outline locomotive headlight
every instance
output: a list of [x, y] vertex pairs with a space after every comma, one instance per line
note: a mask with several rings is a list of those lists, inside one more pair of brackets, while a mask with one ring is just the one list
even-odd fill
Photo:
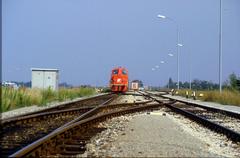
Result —
[[121, 82], [121, 79], [119, 77], [117, 80], [117, 83]]

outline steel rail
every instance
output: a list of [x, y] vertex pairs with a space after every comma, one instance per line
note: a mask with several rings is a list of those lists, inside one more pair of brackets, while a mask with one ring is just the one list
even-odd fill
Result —
[[16, 116], [11, 117], [4, 119], [0, 119], [2, 123], [3, 122], [8, 119], [14, 120], [12, 119], [19, 119], [17, 118], [22, 117], [30, 115], [38, 114], [46, 112], [49, 112], [53, 110], [57, 111], [60, 110], [64, 110], [61, 108], [69, 108], [69, 106], [74, 106], [72, 105], [80, 104], [84, 102], [91, 101], [93, 101], [97, 99], [102, 99], [104, 97], [108, 97], [106, 96], [112, 97], [110, 96], [114, 94], [109, 93], [105, 94], [94, 96], [89, 97], [85, 98], [81, 98], [70, 101], [57, 103], [59, 104], [56, 106], [51, 107], [44, 109], [42, 109], [40, 110], [27, 113]]
[[151, 102], [153, 101], [140, 101], [140, 102], [126, 103], [119, 103], [106, 105], [102, 106], [104, 107], [112, 107], [125, 106], [130, 106], [135, 105], [146, 104]]
[[[52, 114], [55, 117], [60, 116], [73, 112], [85, 112], [89, 111], [95, 107], [80, 107], [78, 108], [74, 108], [63, 110], [56, 111], [44, 112], [31, 115], [21, 116], [22, 117], [12, 118], [4, 119], [1, 123], [1, 124], [4, 128], [9, 126], [13, 126], [13, 124], [20, 124], [22, 122], [26, 123], [31, 122], [37, 121], [42, 118], [49, 118]], [[105, 105], [100, 108], [104, 108], [108, 106], [114, 108], [114, 107], [127, 106], [143, 104], [146, 104], [152, 101], [145, 101], [141, 102], [129, 103], [124, 103]]]
[[200, 116], [195, 115], [195, 114], [188, 111], [184, 110], [180, 108], [175, 107], [169, 104], [165, 103], [164, 105], [172, 110], [182, 114], [183, 115], [197, 122], [210, 129], [215, 131], [216, 132], [221, 133], [227, 136], [227, 137], [235, 142], [240, 142], [240, 133], [238, 133], [232, 130], [218, 124], [208, 120]]
[[23, 121], [27, 123], [28, 122], [32, 122], [32, 119], [35, 119], [37, 121], [39, 119], [49, 117], [51, 115], [57, 116], [62, 115], [66, 114], [64, 113], [77, 112], [88, 111], [94, 108], [92, 107], [81, 107], [79, 108], [74, 108], [63, 110], [47, 112], [45, 112], [29, 115], [19, 117], [15, 118], [10, 118], [2, 120], [2, 126], [7, 126], [9, 124], [14, 124], [18, 122], [23, 122]]
[[[33, 112], [25, 114], [7, 118], [1, 120], [1, 129], [5, 128], [5, 127], [14, 125], [15, 124], [21, 124], [21, 122], [27, 123], [30, 122], [37, 121], [42, 118], [50, 117], [51, 115], [55, 117], [58, 116], [60, 116], [66, 114], [70, 112], [75, 112], [80, 111], [78, 112], [84, 111], [88, 111], [94, 108], [95, 106], [87, 106], [71, 108], [72, 106], [72, 104], [79, 104], [83, 102], [90, 101], [95, 101], [92, 99], [101, 99], [104, 97], [108, 96], [112, 96], [112, 94], [105, 94], [103, 95], [91, 97], [88, 98], [75, 101], [68, 102], [66, 103], [62, 103], [58, 106], [45, 109], [38, 111]], [[62, 109], [63, 108], [65, 109]]]
[[73, 135], [77, 132], [81, 132], [80, 133], [81, 134], [87, 131], [81, 131], [81, 129], [89, 128], [91, 124], [95, 124], [97, 123], [116, 116], [132, 113], [144, 110], [150, 110], [158, 107], [162, 105], [157, 103], [158, 104], [151, 104], [135, 107], [130, 108], [112, 112], [106, 113], [99, 115], [90, 117], [74, 123], [64, 127], [58, 130], [56, 130], [48, 135], [29, 145], [9, 156], [12, 157], [34, 157], [47, 156], [52, 153], [50, 152], [59, 152], [57, 145], [64, 145], [64, 139], [70, 139], [71, 135]]
[[[6, 131], [4, 130], [11, 131], [11, 127], [14, 127], [14, 125], [20, 125], [23, 123], [25, 124], [30, 123], [37, 122], [35, 121], [41, 120], [45, 118], [50, 119], [54, 117], [54, 118], [60, 116], [65, 116], [65, 114], [75, 114], [78, 112], [85, 112], [79, 116], [81, 116], [88, 113], [88, 112], [93, 110], [96, 106], [94, 107], [87, 107], [73, 108], [64, 110], [45, 112], [43, 112], [31, 115], [21, 116], [21, 117], [5, 119], [3, 123], [1, 125], [1, 129], [5, 129], [1, 132], [2, 137], [3, 136], [7, 134], [3, 132]], [[116, 95], [112, 95], [111, 93], [111, 99], [108, 99], [108, 101], [104, 102], [103, 105], [113, 99]], [[14, 151], [15, 150], [11, 149], [13, 147], [10, 147], [10, 150]], [[52, 131], [59, 129], [57, 128]], [[24, 143], [20, 143], [23, 144], [20, 146], [24, 145]], [[10, 140], [10, 144], [11, 146], [11, 142]], [[78, 118], [80, 117], [78, 116], [77, 116]], [[29, 143], [25, 144], [26, 145]], [[66, 123], [65, 124], [66, 126]]]
[[121, 95], [128, 95], [139, 96], [143, 96], [141, 94], [132, 92], [127, 92], [129, 93], [124, 93]]
[[[10, 122], [11, 124], [15, 124], [21, 122], [27, 123], [29, 122], [33, 122], [34, 119], [36, 121], [42, 118], [46, 118], [52, 116], [50, 115], [54, 115], [54, 117], [59, 116], [73, 112], [87, 112], [95, 108], [96, 107], [89, 106], [91, 107], [85, 107], [73, 108], [64, 110], [54, 111], [39, 113], [31, 115], [30, 115], [19, 117], [15, 119], [12, 118], [6, 119], [1, 122], [3, 126], [4, 127], [9, 126]], [[135, 105], [144, 104], [151, 102], [151, 101], [138, 102], [134, 103], [115, 104], [105, 105], [110, 101], [105, 101], [107, 102], [104, 102], [102, 107], [99, 108], [112, 107], [127, 106]]]
[[164, 104], [164, 105], [172, 110], [181, 114], [187, 117], [196, 122], [201, 124], [206, 127], [218, 133], [221, 133], [225, 135], [230, 139], [235, 142], [240, 142], [240, 133], [234, 131], [230, 129], [220, 125], [216, 123], [206, 119], [200, 116], [195, 115], [195, 114], [190, 112], [177, 107], [173, 106], [172, 105], [168, 103], [164, 103], [161, 101], [157, 99], [152, 97], [152, 96], [145, 94], [147, 96], [155, 100], [156, 102]]
[[202, 105], [196, 103], [192, 103], [187, 101], [183, 101], [178, 99], [174, 99], [164, 96], [162, 96], [160, 97], [167, 98], [170, 100], [179, 102], [192, 106], [198, 107], [209, 110], [209, 111], [221, 113], [225, 115], [239, 119], [240, 119], [240, 113], [237, 113], [235, 112], [222, 109], [214, 108], [215, 107], [210, 107]]
[[109, 104], [115, 99], [117, 99], [115, 98], [119, 96], [113, 96], [113, 97], [96, 107], [87, 112], [71, 121], [60, 127], [58, 128], [61, 128], [69, 125], [73, 123], [84, 119], [88, 117], [92, 116], [96, 114], [101, 110], [105, 108], [114, 108], [124, 106], [128, 106], [137, 105], [150, 103], [151, 101], [136, 102], [134, 103], [125, 103], [113, 104]]
[[190, 102], [177, 99], [169, 98], [171, 97], [163, 96], [166, 94], [161, 94], [160, 96], [156, 94], [148, 93], [150, 92], [144, 92], [147, 93], [147, 94], [152, 96], [153, 95], [159, 97], [165, 98], [170, 100], [172, 101], [179, 102], [192, 106], [198, 107], [214, 112], [222, 113], [222, 114], [235, 118], [240, 119], [240, 113], [237, 113], [235, 112], [222, 109], [220, 109], [212, 107], [202, 105], [195, 103]]
[[81, 115], [73, 120], [65, 124], [57, 129], [55, 130], [58, 130], [67, 126], [76, 122], [84, 119], [88, 117], [90, 117], [96, 114], [99, 110], [101, 108], [105, 105], [108, 104], [118, 97], [119, 96], [113, 96], [113, 97], [109, 99], [103, 103], [99, 105], [87, 112], [82, 115]]

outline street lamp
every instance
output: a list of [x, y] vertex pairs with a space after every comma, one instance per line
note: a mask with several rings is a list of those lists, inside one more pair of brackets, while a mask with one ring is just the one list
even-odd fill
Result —
[[219, 90], [221, 94], [222, 90], [222, 0], [220, 0], [220, 16], [219, 21], [220, 19], [219, 32]]
[[158, 14], [160, 15], [156, 15], [160, 18], [161, 18], [165, 19], [167, 17], [163, 15]]
[[167, 17], [163, 15], [159, 15], [161, 14], [157, 15], [157, 17], [163, 19], [167, 19], [175, 23], [177, 27], [177, 46], [176, 44], [177, 48], [177, 85], [179, 91], [179, 47], [182, 47], [183, 45], [184, 44], [180, 44], [179, 41], [179, 26], [177, 22], [173, 19], [169, 17]]

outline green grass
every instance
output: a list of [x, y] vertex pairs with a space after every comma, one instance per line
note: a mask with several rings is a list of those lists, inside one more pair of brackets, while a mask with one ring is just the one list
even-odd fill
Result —
[[89, 96], [94, 94], [95, 92], [96, 91], [92, 88], [73, 88], [69, 90], [70, 89], [65, 89], [63, 88], [59, 90], [57, 97], [59, 101], [62, 101], [68, 99], [73, 99], [78, 97]]
[[60, 88], [59, 91], [54, 91], [50, 89], [42, 90], [38, 89], [20, 88], [17, 90], [15, 90], [11, 88], [6, 87], [2, 87], [1, 92], [1, 112], [3, 112], [23, 107], [27, 106], [36, 105], [42, 106], [46, 105], [51, 102], [58, 101], [71, 100], [78, 97], [89, 96], [95, 94], [95, 89], [93, 88], [74, 88], [68, 89], [64, 88]]
[[[217, 90], [213, 91], [214, 90], [210, 91], [196, 91], [196, 98], [203, 101], [215, 102], [226, 105], [233, 105], [240, 106], [240, 92], [232, 90], [223, 90], [221, 94]], [[192, 91], [186, 89], [184, 90], [180, 90], [178, 95], [182, 96], [186, 96], [186, 91], [189, 91], [189, 94], [192, 94]], [[198, 95], [203, 94], [203, 96], [201, 97]]]

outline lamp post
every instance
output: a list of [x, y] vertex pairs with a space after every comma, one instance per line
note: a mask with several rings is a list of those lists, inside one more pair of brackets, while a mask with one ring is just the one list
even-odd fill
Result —
[[187, 50], [189, 54], [189, 88], [191, 91], [192, 87], [192, 60], [190, 59], [192, 59], [190, 50], [188, 48]]
[[219, 30], [219, 91], [221, 94], [222, 90], [222, 0], [220, 0], [220, 16], [219, 21], [220, 19]]
[[180, 44], [179, 41], [179, 26], [177, 22], [173, 19], [169, 17], [167, 17], [163, 15], [159, 15], [161, 14], [157, 15], [157, 17], [163, 19], [167, 19], [175, 23], [177, 27], [177, 46], [176, 44], [177, 48], [177, 87], [179, 91], [179, 47], [182, 47], [183, 45], [184, 44]]

